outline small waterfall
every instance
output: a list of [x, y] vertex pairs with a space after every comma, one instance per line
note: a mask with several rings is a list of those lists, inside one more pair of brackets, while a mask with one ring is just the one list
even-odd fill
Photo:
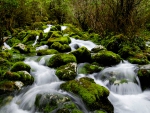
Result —
[[31, 45], [34, 46], [38, 43], [37, 42], [38, 38], [39, 40], [39, 36], [36, 36], [36, 39], [35, 42]]
[[97, 78], [103, 81], [108, 88], [113, 92], [119, 94], [125, 95], [126, 94], [138, 94], [142, 92], [140, 85], [139, 78], [138, 80], [137, 74], [136, 72], [138, 68], [137, 67], [136, 65], [128, 63], [127, 61], [124, 61], [124, 63], [121, 63], [113, 67], [110, 67], [106, 68], [102, 71], [96, 75], [96, 79]]
[[53, 25], [46, 25], [48, 26], [45, 30], [44, 28], [44, 33], [48, 33], [50, 30], [52, 26]]
[[69, 44], [72, 50], [75, 50], [76, 49], [75, 46], [82, 47], [83, 46], [87, 48], [89, 50], [90, 50], [96, 46], [97, 45], [90, 41], [85, 41], [77, 39], [71, 38], [71, 43]]
[[4, 43], [4, 47], [7, 49], [11, 49], [11, 48], [5, 41]]

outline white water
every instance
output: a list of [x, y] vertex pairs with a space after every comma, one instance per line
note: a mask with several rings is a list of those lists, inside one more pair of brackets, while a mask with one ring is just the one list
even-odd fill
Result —
[[5, 41], [4, 43], [4, 47], [8, 48], [6, 49], [11, 49], [11, 48]]
[[31, 45], [34, 46], [38, 43], [37, 42], [38, 38], [39, 40], [39, 36], [36, 36], [36, 39], [35, 42]]
[[48, 24], [50, 25], [46, 25], [48, 26], [45, 30], [44, 28], [44, 33], [48, 33], [50, 30], [52, 26], [53, 25]]
[[[137, 66], [129, 63], [128, 62], [124, 62], [112, 67], [105, 68], [102, 72], [98, 73], [88, 74], [90, 75], [79, 74], [76, 79], [87, 76], [94, 79], [97, 84], [105, 86], [106, 88], [110, 90], [110, 94], [108, 98], [114, 107], [114, 113], [150, 113], [150, 91], [146, 91], [142, 92], [140, 87], [140, 83], [136, 75]], [[24, 61], [31, 66], [31, 70], [30, 75], [34, 76], [35, 80], [34, 84], [27, 88], [21, 91], [19, 95], [16, 95], [10, 103], [0, 109], [0, 113], [35, 113], [34, 109], [34, 105], [35, 99], [37, 94], [47, 93], [56, 94], [66, 94], [75, 100], [75, 102], [79, 104], [82, 109], [84, 113], [90, 113], [86, 109], [82, 100], [74, 95], [64, 92], [59, 89], [60, 84], [64, 82], [65, 81], [60, 81], [55, 74], [55, 70], [46, 66], [44, 66], [46, 63], [48, 58], [52, 57], [50, 56], [46, 56], [42, 58], [38, 61], [36, 60], [40, 57], [34, 56], [36, 57], [28, 58]], [[93, 47], [97, 46], [96, 45], [89, 41], [84, 41], [73, 39], [70, 40], [72, 41], [70, 45], [72, 48], [72, 50], [74, 50], [73, 45], [77, 43], [79, 47], [84, 46], [88, 48], [90, 51]], [[112, 84], [111, 85], [109, 80], [114, 77], [118, 80], [115, 82], [117, 82], [122, 79], [126, 79], [130, 82], [121, 84], [118, 85]], [[105, 79], [101, 80], [103, 75], [104, 77], [105, 75]]]
[[97, 45], [90, 41], [85, 41], [77, 39], [71, 38], [71, 43], [69, 44], [72, 50], [75, 50], [74, 46], [76, 45], [76, 44], [80, 47], [84, 46], [85, 47], [89, 50], [90, 50], [96, 46]]

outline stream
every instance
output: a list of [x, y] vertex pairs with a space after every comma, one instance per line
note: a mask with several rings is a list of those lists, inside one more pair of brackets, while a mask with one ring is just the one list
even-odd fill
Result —
[[[109, 101], [111, 102], [114, 107], [114, 113], [150, 113], [150, 91], [146, 90], [147, 91], [142, 91], [141, 89], [140, 82], [137, 76], [137, 72], [136, 70], [138, 69], [137, 65], [124, 61], [125, 62], [121, 62], [117, 65], [112, 67], [108, 67], [104, 69], [100, 72], [86, 75], [82, 74], [77, 74], [79, 75], [75, 78], [77, 79], [83, 77], [89, 77], [93, 79], [96, 83], [105, 87], [110, 91], [110, 95], [108, 97]], [[50, 68], [45, 65], [47, 61], [52, 55], [46, 55], [41, 58], [41, 60], [37, 61], [38, 57], [38, 56], [26, 58], [24, 62], [29, 65], [31, 66], [31, 70], [30, 74], [34, 77], [34, 83], [30, 86], [27, 87], [23, 89], [17, 94], [15, 95], [10, 103], [0, 109], [0, 113], [38, 113], [40, 112], [35, 112], [35, 105], [34, 107], [35, 99], [37, 94], [49, 93], [56, 94], [65, 94], [74, 99], [74, 100], [81, 108], [84, 113], [91, 113], [86, 108], [83, 102], [80, 98], [59, 89], [60, 84], [64, 83], [64, 81], [59, 80], [59, 79], [55, 74], [55, 69], [51, 68]], [[75, 50], [74, 46], [76, 43], [79, 47], [84, 46], [88, 48], [90, 50], [97, 45], [89, 41], [78, 40], [71, 38], [71, 43], [70, 45], [72, 49], [72, 51]], [[113, 73], [120, 73], [117, 75], [122, 75], [120, 76], [116, 76], [115, 80], [116, 78], [115, 84], [119, 83], [121, 79], [125, 79], [129, 82], [116, 85], [110, 83], [111, 78], [114, 78]], [[51, 26], [49, 24], [49, 28], [46, 29], [45, 32], [50, 29]], [[43, 45], [41, 48], [39, 46], [38, 49], [44, 49]], [[103, 79], [103, 76], [105, 76], [105, 79]], [[80, 64], [78, 64], [79, 68]], [[34, 45], [36, 44], [35, 42]]]

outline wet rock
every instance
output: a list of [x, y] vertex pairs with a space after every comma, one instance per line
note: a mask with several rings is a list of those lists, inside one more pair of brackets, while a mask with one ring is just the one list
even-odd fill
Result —
[[38, 50], [37, 53], [38, 56], [47, 55], [55, 54], [60, 53], [56, 50], [54, 49], [41, 49], [43, 50]]
[[24, 64], [26, 63], [19, 61], [21, 62], [17, 62], [12, 66], [11, 70], [12, 72], [21, 71], [25, 71], [30, 72], [31, 67], [27, 64]]
[[49, 59], [48, 66], [51, 67], [55, 67], [53, 68], [60, 67], [62, 65], [64, 65], [72, 62], [76, 62], [76, 59], [74, 55], [72, 54], [58, 53], [60, 54], [57, 54], [53, 56]]
[[109, 100], [108, 101], [109, 90], [106, 89], [106, 88], [95, 83], [93, 79], [84, 77], [85, 78], [81, 78], [78, 80], [72, 80], [65, 83], [61, 84], [61, 89], [74, 93], [80, 96], [83, 100], [89, 109], [93, 111], [95, 110], [102, 109], [106, 110], [109, 113], [113, 113], [113, 107]]
[[76, 57], [77, 61], [77, 63], [90, 62], [91, 60], [91, 54], [89, 50], [85, 47], [80, 47], [82, 48], [78, 48], [77, 50], [71, 52], [71, 54], [72, 54]]
[[68, 64], [61, 66], [58, 68], [57, 67], [56, 74], [57, 75], [59, 79], [64, 80], [71, 80], [75, 79], [75, 78], [77, 75], [76, 71], [78, 70], [76, 70], [77, 64], [75, 63], [68, 63]]
[[92, 61], [95, 62], [96, 62], [103, 66], [109, 66], [118, 64], [122, 59], [120, 56], [120, 55], [114, 53], [110, 51], [104, 50], [102, 51], [101, 51], [92, 55]]
[[54, 42], [50, 47], [51, 49], [55, 49], [59, 51], [60, 52], [70, 52], [71, 51], [71, 47], [70, 46], [66, 44], [62, 44], [58, 42]]

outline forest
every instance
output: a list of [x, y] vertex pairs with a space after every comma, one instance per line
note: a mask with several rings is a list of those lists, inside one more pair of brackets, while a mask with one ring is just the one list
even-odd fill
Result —
[[149, 35], [148, 31], [150, 30], [150, 1], [148, 0], [92, 0], [0, 0], [0, 33], [1, 45], [3, 44], [2, 39], [5, 34], [9, 32], [11, 34], [14, 32], [13, 29], [18, 28], [22, 28], [26, 26], [30, 26], [33, 24], [40, 22], [48, 22], [52, 24], [59, 24], [70, 23], [80, 28], [85, 31], [91, 30], [97, 33], [102, 37], [106, 37], [107, 35], [111, 33], [116, 34], [123, 34], [131, 38], [138, 35], [139, 36], [144, 34]]

